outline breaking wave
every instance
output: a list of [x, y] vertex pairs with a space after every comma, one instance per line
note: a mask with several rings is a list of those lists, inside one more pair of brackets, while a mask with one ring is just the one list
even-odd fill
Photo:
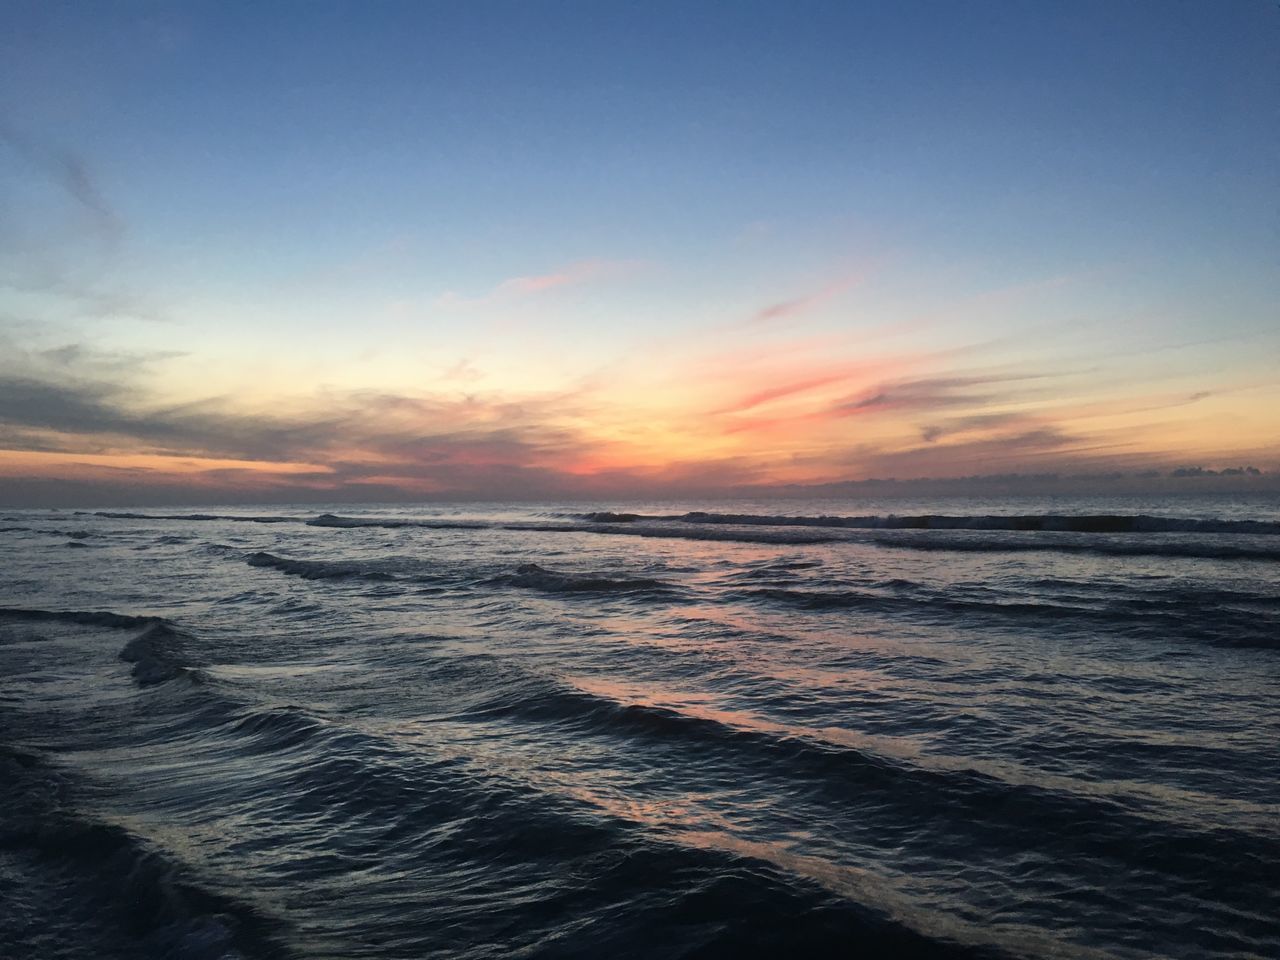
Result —
[[837, 538], [820, 531], [712, 529], [689, 525], [680, 528], [660, 523], [622, 525], [605, 522], [583, 523], [562, 523], [543, 521], [517, 522], [438, 520], [434, 519], [354, 518], [326, 514], [307, 522], [311, 526], [356, 529], [368, 528], [399, 529], [405, 528], [522, 531], [542, 533], [580, 533], [619, 535], [661, 539], [677, 538], [712, 541], [776, 544], [801, 544], [827, 542]]
[[120, 659], [133, 664], [132, 675], [142, 686], [151, 686], [181, 677], [197, 683], [203, 682], [203, 674], [185, 662], [183, 648], [188, 636], [166, 621], [157, 619], [152, 621], [119, 652]]
[[396, 579], [391, 573], [371, 568], [368, 562], [353, 562], [306, 560], [281, 557], [261, 550], [249, 555], [246, 559], [249, 566], [272, 568], [284, 573], [310, 580], [341, 579], [358, 579], [387, 581]]
[[142, 520], [208, 522], [215, 521], [234, 521], [262, 524], [299, 523], [301, 518], [289, 516], [255, 516], [194, 513], [188, 514], [160, 514], [102, 511], [75, 511], [77, 516], [91, 516], [109, 519], [133, 519]]
[[1220, 560], [1245, 560], [1280, 561], [1280, 548], [1228, 542], [1165, 541], [1155, 542], [1117, 541], [1098, 539], [1087, 541], [1037, 540], [980, 540], [953, 538], [878, 538], [873, 541], [879, 546], [897, 549], [934, 552], [993, 553], [1043, 552], [1121, 557], [1157, 557]]
[[403, 558], [372, 558], [359, 561], [326, 561], [285, 558], [266, 552], [255, 552], [245, 559], [250, 566], [269, 568], [308, 580], [365, 580], [381, 582], [454, 582], [460, 586], [503, 586], [533, 589], [551, 593], [581, 593], [658, 594], [675, 592], [676, 586], [654, 578], [629, 577], [597, 572], [567, 572], [548, 569], [535, 563], [520, 564], [511, 572], [491, 574], [479, 567], [455, 567], [448, 571], [430, 572], [428, 564]]
[[323, 514], [305, 522], [310, 526], [346, 529], [373, 528], [392, 529], [411, 527], [431, 529], [482, 529], [493, 527], [492, 523], [480, 520], [421, 519], [405, 520], [390, 518], [361, 518], [345, 517], [332, 514]]
[[96, 626], [116, 629], [143, 628], [162, 622], [159, 618], [127, 615], [104, 611], [83, 612], [79, 611], [52, 611], [41, 609], [9, 607], [0, 607], [0, 616], [35, 621], [47, 621], [62, 622], [88, 626]]
[[657, 579], [617, 577], [594, 573], [568, 573], [549, 570], [535, 563], [527, 563], [519, 565], [514, 572], [494, 578], [491, 583], [530, 588], [555, 593], [662, 593], [674, 591], [673, 585]]
[[105, 611], [54, 611], [26, 608], [0, 608], [0, 618], [25, 620], [35, 622], [56, 622], [113, 629], [138, 631], [119, 652], [119, 659], [133, 664], [132, 675], [141, 686], [151, 686], [181, 677], [197, 683], [204, 681], [203, 674], [184, 659], [184, 647], [189, 636], [164, 618], [126, 615]]
[[753, 526], [784, 526], [898, 530], [949, 530], [1096, 533], [1204, 533], [1280, 535], [1280, 523], [1264, 521], [1176, 518], [1142, 515], [1078, 515], [1064, 514], [960, 516], [932, 515], [898, 516], [795, 516], [693, 512], [676, 515], [652, 515], [600, 512], [579, 515], [581, 519], [594, 523], [674, 522], [693, 524]]

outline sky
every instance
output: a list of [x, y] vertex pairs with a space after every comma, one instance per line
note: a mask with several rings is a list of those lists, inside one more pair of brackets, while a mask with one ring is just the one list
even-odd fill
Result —
[[71, 3], [0, 0], [0, 501], [11, 505], [697, 496], [884, 479], [1209, 476], [1253, 466], [1267, 483], [1280, 466], [1280, 6], [1270, 0], [1006, 2], [488, 2]]

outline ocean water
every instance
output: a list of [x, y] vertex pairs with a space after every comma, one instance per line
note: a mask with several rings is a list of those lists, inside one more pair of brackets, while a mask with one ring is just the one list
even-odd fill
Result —
[[965, 957], [1280, 957], [1280, 504], [1189, 498], [1163, 501], [1063, 500], [275, 507], [0, 513], [0, 957], [10, 958]]

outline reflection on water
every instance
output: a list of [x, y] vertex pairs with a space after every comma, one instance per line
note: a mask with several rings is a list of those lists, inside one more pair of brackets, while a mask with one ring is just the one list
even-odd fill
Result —
[[[1204, 520], [1277, 522], [1264, 508], [1200, 504], [1140, 530], [911, 529], [752, 521], [742, 503], [723, 506], [736, 522], [689, 520], [690, 506], [619, 505], [619, 512], [681, 518], [601, 522], [570, 506], [333, 509], [343, 520], [310, 525], [316, 511], [281, 510], [269, 524], [210, 509], [211, 519], [75, 516], [93, 550], [64, 550], [66, 516], [18, 513], [5, 519], [10, 568], [0, 618], [0, 763], [6, 783], [0, 887], [23, 908], [0, 925], [0, 946], [47, 956], [294, 956], [363, 957], [844, 955], [1276, 956], [1280, 899], [1272, 865], [1280, 856], [1280, 576], [1280, 536]], [[1026, 503], [975, 506], [973, 516], [1031, 513]], [[757, 541], [797, 529], [822, 534], [819, 542]], [[919, 515], [958, 516], [963, 504], [921, 504]], [[791, 513], [838, 514], [846, 506], [803, 504]], [[1116, 504], [1080, 504], [1075, 512], [1114, 515]], [[44, 616], [40, 611], [115, 611], [121, 615]]]

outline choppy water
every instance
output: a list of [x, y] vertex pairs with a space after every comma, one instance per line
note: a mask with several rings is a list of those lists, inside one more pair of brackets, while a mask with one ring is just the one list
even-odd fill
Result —
[[0, 511], [0, 956], [10, 957], [739, 957], [743, 956], [1280, 957], [1280, 509], [1272, 502], [1185, 500], [1162, 503], [767, 503], [223, 509], [119, 513]]

